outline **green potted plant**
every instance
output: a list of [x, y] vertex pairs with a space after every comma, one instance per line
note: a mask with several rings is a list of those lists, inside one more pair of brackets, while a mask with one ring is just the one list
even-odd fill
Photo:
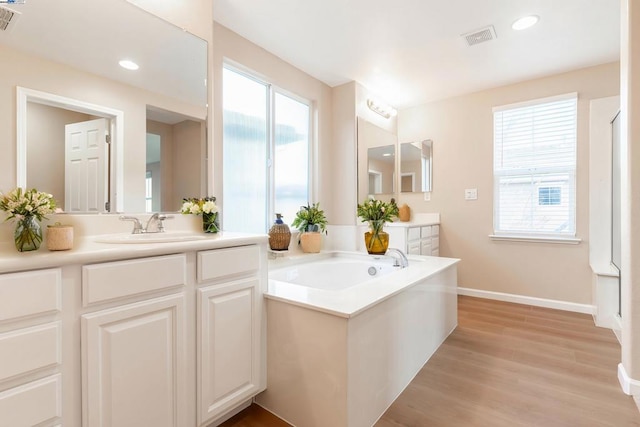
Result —
[[299, 230], [299, 237], [298, 241], [304, 253], [316, 253], [320, 252], [321, 242], [321, 232], [326, 233], [326, 227], [328, 223], [323, 210], [319, 208], [319, 202], [312, 205], [302, 206], [297, 213], [291, 225]]

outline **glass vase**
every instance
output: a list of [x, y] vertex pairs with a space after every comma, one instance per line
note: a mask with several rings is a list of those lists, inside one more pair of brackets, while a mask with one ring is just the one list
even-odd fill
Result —
[[213, 213], [202, 213], [203, 227], [203, 231], [206, 233], [216, 233], [219, 231], [218, 214], [217, 212]]
[[38, 250], [42, 242], [42, 230], [39, 223], [37, 221], [33, 216], [27, 216], [18, 220], [14, 233], [14, 242], [18, 251], [22, 252]]
[[386, 221], [370, 221], [369, 224], [370, 230], [364, 234], [366, 249], [369, 254], [382, 255], [386, 253], [389, 243], [389, 234], [382, 230]]

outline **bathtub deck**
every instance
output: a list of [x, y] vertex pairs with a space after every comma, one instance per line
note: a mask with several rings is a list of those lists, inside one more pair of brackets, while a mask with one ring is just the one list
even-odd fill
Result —
[[[610, 330], [594, 327], [592, 316], [461, 296], [458, 300], [459, 325], [406, 389], [377, 423], [376, 427], [421, 426], [512, 426], [516, 425], [579, 426], [607, 425], [612, 426], [640, 426], [640, 413], [632, 398], [623, 394], [617, 380], [617, 367], [621, 348]], [[285, 423], [255, 405], [225, 423], [223, 427], [286, 427]]]

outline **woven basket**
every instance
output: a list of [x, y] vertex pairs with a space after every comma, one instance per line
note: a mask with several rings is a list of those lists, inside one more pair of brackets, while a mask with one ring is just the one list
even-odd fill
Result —
[[274, 224], [271, 228], [269, 232], [269, 243], [271, 250], [280, 251], [288, 250], [291, 238], [291, 233], [287, 224]]

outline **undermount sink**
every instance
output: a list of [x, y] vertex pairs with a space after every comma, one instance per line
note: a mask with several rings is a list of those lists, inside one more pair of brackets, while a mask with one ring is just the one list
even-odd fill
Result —
[[100, 243], [125, 244], [137, 244], [160, 243], [165, 243], [189, 241], [206, 239], [207, 235], [191, 232], [160, 232], [162, 233], [122, 234], [116, 234], [97, 236], [93, 241]]

